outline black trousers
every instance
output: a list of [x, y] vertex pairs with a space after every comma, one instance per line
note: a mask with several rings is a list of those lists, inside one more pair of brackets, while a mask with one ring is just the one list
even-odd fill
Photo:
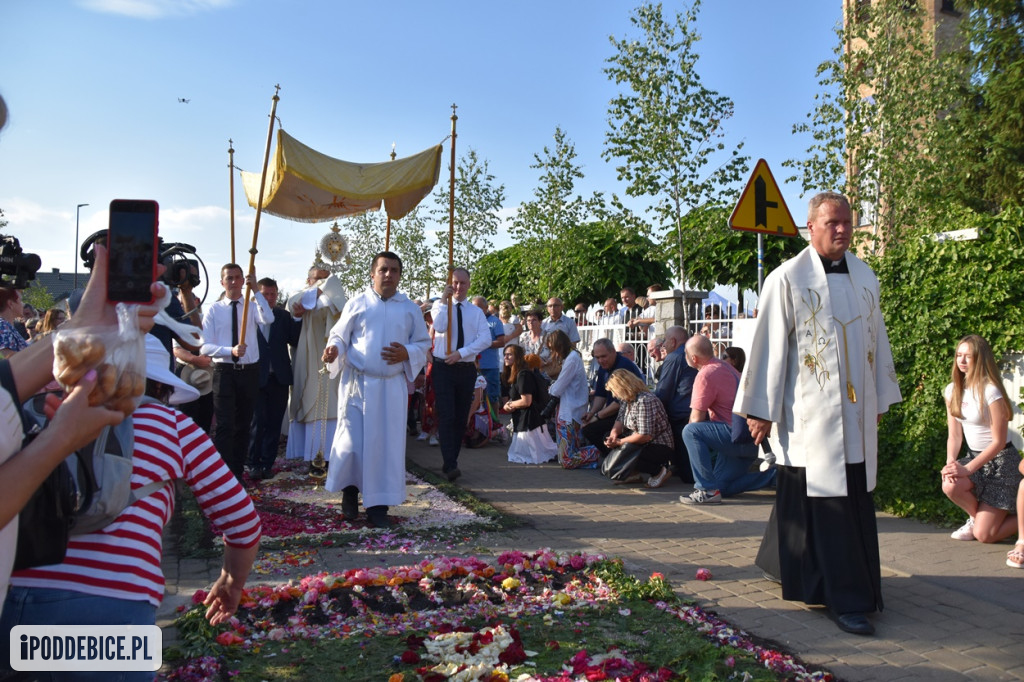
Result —
[[847, 497], [808, 497], [806, 493], [806, 468], [778, 465], [776, 504], [756, 560], [756, 566], [781, 578], [783, 599], [827, 606], [836, 613], [870, 613], [883, 608], [880, 581], [880, 562], [876, 521], [872, 494], [866, 490], [866, 467], [861, 464], [846, 464]]
[[274, 374], [270, 374], [266, 385], [260, 388], [256, 400], [252, 422], [250, 450], [248, 460], [251, 467], [263, 470], [270, 469], [277, 458], [284, 415], [287, 409], [290, 385], [278, 383]]
[[237, 479], [241, 482], [249, 449], [251, 423], [259, 386], [259, 371], [258, 362], [236, 369], [229, 365], [219, 363], [215, 365], [213, 381], [214, 410], [216, 421], [213, 437], [214, 444], [223, 459]]
[[199, 427], [212, 437], [212, 425], [214, 414], [214, 397], [212, 391], [193, 401], [176, 406], [180, 411], [193, 419]]
[[597, 419], [583, 426], [581, 431], [583, 436], [600, 451], [602, 457], [606, 456], [610, 449], [605, 445], [604, 440], [616, 422], [617, 414]]
[[459, 455], [472, 402], [477, 372], [473, 363], [463, 362], [447, 365], [443, 360], [433, 360], [432, 377], [436, 411], [438, 423], [438, 439], [443, 461], [443, 473], [457, 468]]

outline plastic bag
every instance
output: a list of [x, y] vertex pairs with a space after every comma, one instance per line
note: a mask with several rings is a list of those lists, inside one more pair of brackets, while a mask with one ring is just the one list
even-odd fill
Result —
[[96, 385], [88, 397], [90, 405], [103, 405], [111, 409], [120, 410], [127, 416], [135, 410], [145, 390], [146, 380], [145, 338], [138, 326], [138, 306], [118, 303], [116, 309], [118, 320], [118, 326], [62, 328], [55, 333], [53, 375], [66, 391], [72, 389], [90, 369], [97, 369]]

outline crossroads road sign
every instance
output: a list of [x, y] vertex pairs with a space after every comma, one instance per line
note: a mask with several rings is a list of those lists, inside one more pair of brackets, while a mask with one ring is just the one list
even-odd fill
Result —
[[797, 227], [766, 161], [759, 159], [747, 184], [729, 220], [729, 226], [733, 229], [791, 237], [799, 234]]

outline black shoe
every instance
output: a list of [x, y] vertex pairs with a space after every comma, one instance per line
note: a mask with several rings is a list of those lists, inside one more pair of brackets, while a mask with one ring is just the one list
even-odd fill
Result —
[[266, 468], [262, 470], [262, 476], [263, 480], [269, 480], [273, 479], [275, 474], [271, 468]]
[[343, 490], [342, 509], [343, 518], [348, 521], [355, 521], [358, 517], [358, 489], [354, 486], [348, 486]]
[[447, 472], [447, 477], [449, 482], [453, 482], [461, 476], [461, 471], [456, 467]]
[[383, 505], [371, 507], [367, 509], [367, 520], [370, 526], [377, 528], [391, 528], [393, 525], [387, 515], [388, 507]]
[[249, 478], [254, 481], [258, 481], [262, 480], [266, 477], [262, 469], [255, 468], [251, 468], [249, 474]]
[[843, 614], [833, 614], [833, 618], [840, 629], [848, 633], [860, 635], [872, 635], [876, 632], [873, 626], [863, 613], [847, 613]]

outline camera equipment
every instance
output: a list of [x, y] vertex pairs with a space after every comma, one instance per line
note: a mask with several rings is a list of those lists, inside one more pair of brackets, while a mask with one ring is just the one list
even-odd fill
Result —
[[544, 406], [540, 413], [540, 417], [547, 420], [553, 417], [560, 403], [560, 398], [552, 396]]
[[[165, 272], [159, 279], [172, 287], [178, 287], [187, 282], [194, 288], [199, 286], [203, 282], [199, 272], [207, 273], [205, 264], [196, 253], [196, 247], [186, 243], [166, 243], [160, 238], [158, 244], [158, 262], [166, 268]], [[86, 268], [91, 270], [94, 264], [95, 258], [93, 247], [95, 243], [106, 243], [107, 230], [103, 229], [89, 236], [82, 244], [80, 251], [80, 255]], [[192, 254], [196, 258], [188, 258]], [[205, 291], [202, 300], [206, 298]]]
[[25, 253], [16, 237], [0, 235], [0, 274], [13, 279], [9, 280], [4, 279], [2, 285], [17, 289], [25, 289], [28, 285], [28, 281], [35, 279], [37, 272], [41, 266], [41, 259], [37, 254]]

